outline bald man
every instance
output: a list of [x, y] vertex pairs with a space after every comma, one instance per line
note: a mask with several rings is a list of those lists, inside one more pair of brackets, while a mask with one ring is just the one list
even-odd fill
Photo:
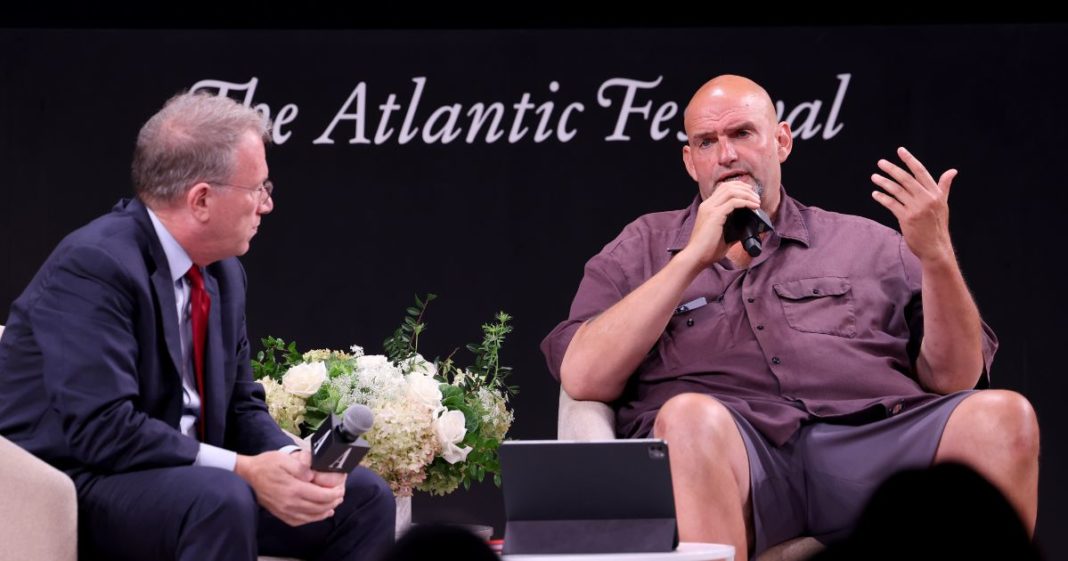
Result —
[[[1033, 532], [1037, 507], [1038, 426], [1031, 404], [1016, 392], [973, 389], [985, 386], [998, 341], [981, 319], [963, 279], [949, 238], [947, 198], [957, 170], [944, 171], [937, 180], [903, 147], [896, 152], [903, 165], [880, 159], [872, 198], [897, 217], [901, 234], [867, 219], [806, 207], [785, 193], [780, 170], [794, 148], [789, 123], [779, 122], [768, 92], [748, 78], [726, 75], [710, 80], [696, 92], [686, 109], [683, 163], [700, 192], [688, 209], [642, 215], [588, 262], [569, 316], [541, 343], [551, 371], [572, 398], [614, 403], [619, 436], [664, 438], [669, 444], [681, 540], [735, 544], [740, 561], [796, 536], [809, 535], [825, 542], [846, 534], [876, 485], [897, 470], [956, 460], [974, 468], [1003, 490]], [[775, 228], [760, 235], [763, 251], [756, 258], [723, 237], [728, 215], [762, 208]]]

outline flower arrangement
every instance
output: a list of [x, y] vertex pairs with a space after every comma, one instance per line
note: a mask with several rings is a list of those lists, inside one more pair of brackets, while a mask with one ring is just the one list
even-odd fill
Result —
[[517, 390], [504, 382], [512, 369], [500, 364], [500, 350], [506, 335], [512, 330], [509, 314], [499, 312], [492, 323], [482, 325], [483, 339], [466, 347], [475, 356], [472, 365], [462, 369], [454, 360], [455, 351], [443, 360], [428, 361], [418, 353], [418, 341], [426, 326], [423, 319], [427, 306], [436, 296], [430, 293], [425, 299], [416, 298], [416, 306], [408, 308], [402, 325], [384, 342], [385, 355], [367, 355], [361, 347], [353, 345], [348, 351], [321, 349], [300, 353], [296, 345], [271, 336], [262, 340], [264, 348], [253, 361], [254, 377], [264, 386], [269, 413], [283, 429], [303, 436], [314, 432], [330, 414], [340, 414], [352, 404], [363, 404], [371, 409], [375, 417], [374, 425], [364, 436], [371, 447], [362, 464], [384, 477], [397, 497], [410, 497], [414, 489], [442, 496], [491, 474], [496, 484], [500, 485], [498, 449], [514, 418], [507, 401]]

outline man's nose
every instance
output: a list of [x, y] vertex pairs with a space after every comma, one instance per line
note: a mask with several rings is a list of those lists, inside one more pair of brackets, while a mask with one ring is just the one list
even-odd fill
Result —
[[730, 140], [723, 139], [719, 144], [720, 147], [718, 160], [720, 164], [729, 164], [737, 159], [737, 155]]
[[274, 206], [273, 197], [268, 195], [267, 199], [262, 202], [259, 209], [259, 214], [267, 214], [273, 211]]

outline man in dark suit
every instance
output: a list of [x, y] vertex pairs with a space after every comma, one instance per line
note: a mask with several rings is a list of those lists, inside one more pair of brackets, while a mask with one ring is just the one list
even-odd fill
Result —
[[311, 472], [307, 452], [299, 451], [267, 414], [261, 386], [252, 380], [245, 323], [245, 274], [236, 257], [246, 253], [264, 214], [274, 209], [265, 155], [269, 126], [258, 113], [226, 98], [184, 93], [171, 99], [139, 132], [132, 171], [137, 199], [120, 201], [111, 212], [65, 237], [12, 306], [0, 349], [0, 434], [72, 476], [78, 492], [80, 549], [112, 559], [251, 560], [259, 553], [323, 559], [368, 559], [393, 541], [394, 502], [387, 484], [363, 467], [346, 476]]

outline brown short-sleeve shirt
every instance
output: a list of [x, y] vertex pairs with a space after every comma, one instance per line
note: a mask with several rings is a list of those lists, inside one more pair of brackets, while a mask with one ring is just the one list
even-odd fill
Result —
[[[733, 407], [776, 445], [784, 444], [802, 423], [821, 421], [856, 424], [885, 417], [938, 397], [919, 386], [914, 367], [923, 329], [920, 264], [899, 233], [868, 219], [803, 206], [783, 192], [774, 232], [764, 242], [764, 252], [745, 269], [735, 269], [726, 258], [701, 273], [685, 291], [666, 329], [631, 378], [623, 395], [616, 401], [618, 434], [629, 437], [648, 435], [661, 404], [683, 392], [706, 393]], [[588, 262], [568, 319], [557, 326], [541, 343], [551, 372], [558, 380], [563, 354], [580, 324], [609, 308], [660, 270], [689, 240], [700, 199], [684, 210], [643, 215]], [[985, 371], [989, 369], [998, 343], [992, 331], [983, 323], [983, 356]]]

